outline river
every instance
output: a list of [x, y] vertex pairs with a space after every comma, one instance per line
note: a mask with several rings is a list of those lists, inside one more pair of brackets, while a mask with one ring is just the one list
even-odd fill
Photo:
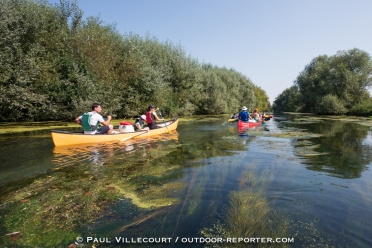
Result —
[[115, 143], [66, 147], [54, 147], [48, 130], [0, 136], [1, 233], [0, 245], [12, 247], [66, 247], [72, 244], [78, 244], [82, 247], [90, 247], [95, 243], [102, 247], [164, 247], [182, 246], [193, 247], [242, 247], [253, 243], [258, 247], [372, 247], [372, 174], [370, 168], [372, 161], [372, 143], [371, 120], [364, 118], [354, 119], [278, 114], [264, 125], [247, 131], [245, 136], [239, 136], [236, 123], [227, 122], [227, 116], [204, 116], [180, 122], [176, 132], [158, 137]]

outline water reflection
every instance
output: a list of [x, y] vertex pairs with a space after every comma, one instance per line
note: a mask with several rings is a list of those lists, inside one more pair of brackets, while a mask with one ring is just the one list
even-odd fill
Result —
[[[180, 125], [177, 133], [159, 138], [129, 140], [119, 143], [66, 147], [44, 148], [49, 155], [41, 158], [48, 160], [50, 169], [34, 178], [20, 184], [16, 188], [7, 187], [2, 191], [0, 223], [3, 228], [0, 244], [7, 247], [29, 245], [41, 247], [68, 246], [79, 236], [116, 237], [233, 237], [237, 236], [252, 237], [262, 236], [295, 238], [295, 247], [370, 247], [372, 243], [370, 236], [372, 221], [371, 203], [372, 175], [368, 169], [371, 157], [369, 128], [351, 123], [341, 123], [334, 121], [315, 120], [301, 116], [293, 117], [279, 116], [266, 123], [269, 131], [259, 128], [246, 131], [249, 136], [239, 138], [237, 126], [225, 123], [225, 118], [209, 118]], [[192, 243], [183, 245], [191, 247], [213, 245]], [[21, 236], [5, 235], [20, 230]], [[30, 153], [38, 144], [34, 139], [35, 145], [30, 145]], [[248, 244], [231, 244], [235, 247], [244, 246]], [[138, 243], [125, 246], [139, 247]], [[116, 245], [106, 243], [103, 247]], [[14, 155], [9, 161], [18, 159]], [[230, 244], [220, 244], [224, 248]], [[256, 244], [265, 247], [271, 245]]]
[[91, 162], [99, 165], [103, 165], [106, 159], [111, 157], [118, 153], [128, 153], [135, 150], [137, 148], [144, 146], [150, 148], [153, 143], [160, 142], [173, 141], [177, 141], [179, 135], [177, 131], [173, 132], [143, 139], [138, 139], [128, 140], [121, 142], [108, 142], [97, 145], [98, 144], [88, 145], [60, 146], [53, 148], [54, 157], [53, 162], [56, 168], [72, 165], [83, 162]]
[[52, 146], [52, 142], [48, 134], [35, 132], [33, 135], [30, 134], [0, 135], [0, 142], [1, 146], [0, 153], [1, 160], [0, 167], [0, 186], [13, 184], [18, 185], [20, 181], [26, 178], [38, 176], [39, 174], [49, 170], [53, 167], [50, 162], [53, 157]]
[[[296, 139], [292, 141], [294, 147], [297, 155], [305, 158], [304, 163], [309, 170], [320, 171], [326, 172], [333, 176], [344, 178], [357, 178], [361, 177], [363, 171], [365, 171], [369, 168], [368, 166], [372, 161], [372, 152], [371, 145], [365, 142], [369, 132], [370, 128], [356, 124], [340, 120], [323, 120], [312, 117], [304, 118], [285, 122], [284, 126], [288, 129], [294, 128], [300, 130], [305, 130], [310, 133], [319, 134], [320, 137], [315, 137], [311, 139]], [[314, 125], [317, 121], [320, 124]]]
[[[78, 227], [83, 223], [90, 223], [96, 219], [109, 204], [122, 198], [127, 199], [138, 208], [147, 209], [163, 207], [178, 202], [177, 198], [168, 196], [173, 192], [183, 188], [184, 183], [175, 183], [174, 180], [181, 177], [183, 172], [180, 166], [166, 163], [166, 156], [178, 147], [177, 141], [178, 137], [177, 132], [165, 136], [119, 144], [104, 144], [92, 146], [79, 146], [64, 148], [55, 148], [54, 171], [38, 178], [3, 197], [2, 202], [2, 216], [7, 216], [3, 223], [9, 233], [13, 230], [22, 230], [21, 236], [12, 241], [13, 238], [3, 236], [2, 243], [10, 244], [15, 241], [21, 246], [31, 243], [35, 246], [54, 246], [58, 244], [66, 244], [79, 235]], [[34, 233], [43, 233], [42, 238]], [[62, 231], [62, 235], [56, 235]]]

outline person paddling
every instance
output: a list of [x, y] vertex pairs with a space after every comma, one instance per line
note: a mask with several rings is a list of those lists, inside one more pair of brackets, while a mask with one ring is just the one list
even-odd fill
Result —
[[[93, 103], [91, 112], [84, 113], [83, 115], [76, 118], [75, 120], [78, 124], [82, 125], [83, 131], [84, 129], [84, 134], [111, 134], [113, 130], [113, 125], [110, 125], [111, 116], [107, 116], [107, 120], [105, 121], [101, 115], [99, 114], [102, 110], [101, 105], [98, 103]], [[103, 124], [105, 126], [101, 127], [100, 128], [99, 124]]]
[[250, 116], [249, 112], [247, 111], [247, 107], [245, 106], [243, 106], [242, 111], [239, 113], [238, 118], [240, 120], [244, 122], [248, 122], [248, 120]]
[[157, 110], [155, 106], [153, 105], [149, 105], [147, 110], [146, 113], [146, 121], [150, 130], [160, 128], [156, 123], [156, 120], [160, 121], [165, 119], [161, 119], [157, 116], [155, 111]]

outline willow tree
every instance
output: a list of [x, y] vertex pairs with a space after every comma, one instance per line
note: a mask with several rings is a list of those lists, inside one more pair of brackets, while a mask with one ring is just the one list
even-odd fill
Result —
[[319, 113], [338, 114], [347, 113], [350, 108], [364, 100], [367, 95], [368, 88], [372, 85], [372, 64], [370, 55], [367, 53], [358, 49], [354, 49], [346, 51], [339, 51], [336, 55], [329, 57], [325, 55], [316, 57], [312, 61], [300, 74], [295, 82], [302, 96], [302, 101], [305, 111]]
[[243, 75], [240, 75], [239, 80], [239, 98], [240, 108], [243, 106], [245, 106], [250, 110], [257, 108], [256, 103], [256, 98], [254, 90], [254, 85], [251, 80]]
[[218, 75], [213, 68], [209, 69], [206, 69], [203, 75], [202, 83], [203, 87], [203, 92], [205, 97], [199, 105], [200, 105], [199, 109], [199, 113], [204, 114], [219, 114], [227, 112], [227, 107], [226, 98], [225, 98], [227, 90], [226, 86], [224, 82]]
[[99, 102], [104, 106], [105, 114], [115, 114], [120, 118], [142, 114], [150, 103], [157, 105], [170, 115], [212, 114], [229, 113], [245, 105], [251, 110], [266, 101], [260, 98], [266, 94], [263, 90], [255, 90], [255, 86], [248, 78], [232, 69], [222, 68], [208, 64], [202, 64], [187, 54], [180, 45], [175, 45], [170, 42], [160, 42], [155, 38], [148, 35], [144, 37], [131, 33], [123, 35], [116, 30], [115, 25], [106, 24], [98, 17], [89, 17], [85, 20], [82, 19], [83, 13], [78, 7], [76, 1], [61, 0], [59, 5], [52, 5], [45, 1], [13, 0], [1, 0], [0, 5], [0, 31], [2, 35], [0, 42], [0, 121], [45, 120], [72, 120], [76, 116], [88, 110], [92, 102]]
[[279, 112], [283, 111], [290, 112], [298, 112], [302, 110], [302, 105], [301, 101], [302, 101], [301, 95], [296, 85], [294, 85], [289, 88], [285, 89], [282, 93], [278, 95], [273, 103], [273, 104], [272, 108], [274, 112]]
[[269, 98], [264, 90], [257, 86], [254, 86], [254, 91], [256, 99], [256, 107], [260, 109], [262, 111], [269, 111], [270, 109], [270, 105]]
[[[0, 2], [0, 29], [3, 37], [0, 42], [0, 72], [1, 76], [0, 81], [1, 85], [0, 92], [1, 97], [0, 102], [0, 106], [2, 114], [2, 119], [9, 120], [27, 120], [50, 119], [56, 117], [56, 113], [62, 116], [58, 102], [69, 103], [70, 99], [64, 101], [65, 94], [59, 94], [59, 92], [64, 91], [70, 86], [60, 81], [58, 70], [64, 67], [66, 60], [62, 59], [61, 52], [69, 50], [65, 41], [68, 39], [68, 32], [60, 11], [57, 7], [53, 7], [45, 2], [37, 3], [30, 1], [19, 1], [5, 0]], [[48, 89], [53, 89], [53, 94], [47, 94], [50, 93]]]

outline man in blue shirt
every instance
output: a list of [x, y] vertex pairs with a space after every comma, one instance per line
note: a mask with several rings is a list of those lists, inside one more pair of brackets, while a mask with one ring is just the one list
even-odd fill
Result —
[[250, 115], [248, 111], [247, 112], [247, 108], [245, 105], [242, 109], [242, 110], [239, 114], [239, 120], [246, 122], [248, 122], [249, 118], [249, 114]]

